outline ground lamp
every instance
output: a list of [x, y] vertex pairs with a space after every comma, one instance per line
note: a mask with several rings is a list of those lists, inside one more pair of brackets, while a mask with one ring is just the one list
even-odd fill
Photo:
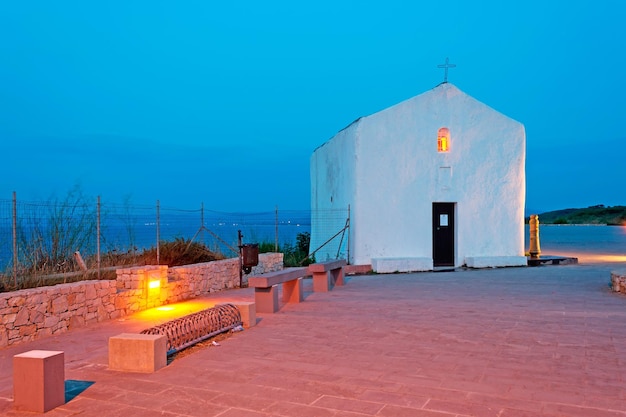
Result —
[[145, 281], [147, 298], [152, 299], [156, 299], [160, 298], [161, 288], [161, 276], [160, 271], [146, 271], [146, 277]]

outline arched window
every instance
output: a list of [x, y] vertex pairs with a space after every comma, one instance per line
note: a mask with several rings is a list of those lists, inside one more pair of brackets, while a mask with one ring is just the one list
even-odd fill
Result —
[[448, 152], [450, 147], [450, 137], [449, 130], [447, 127], [443, 127], [438, 130], [437, 147], [438, 152]]

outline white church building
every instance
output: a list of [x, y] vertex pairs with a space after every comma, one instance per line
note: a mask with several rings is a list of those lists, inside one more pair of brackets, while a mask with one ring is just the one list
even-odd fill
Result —
[[[463, 92], [450, 83], [444, 82], [431, 90], [369, 116], [359, 118], [313, 152], [310, 165], [312, 222], [311, 237], [311, 250], [315, 250], [328, 240], [328, 225], [318, 220], [315, 214], [334, 209], [350, 209], [349, 239], [333, 240], [315, 253], [316, 261], [334, 259], [339, 252], [352, 265], [371, 265], [375, 272], [392, 272], [427, 271], [442, 267], [472, 267], [476, 268], [527, 265], [524, 253], [525, 159], [525, 132], [522, 124], [500, 113]], [[338, 222], [336, 230], [344, 226], [343, 222]]]

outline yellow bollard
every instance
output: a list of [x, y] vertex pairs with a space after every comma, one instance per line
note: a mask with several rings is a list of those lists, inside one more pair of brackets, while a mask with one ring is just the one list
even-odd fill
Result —
[[539, 258], [541, 252], [540, 248], [539, 231], [539, 222], [538, 215], [531, 215], [529, 220], [530, 232], [530, 247], [529, 251], [531, 258]]

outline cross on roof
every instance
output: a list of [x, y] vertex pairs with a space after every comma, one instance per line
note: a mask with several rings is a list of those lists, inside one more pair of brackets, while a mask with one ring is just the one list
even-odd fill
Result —
[[449, 59], [450, 58], [446, 57], [445, 62], [445, 64], [442, 64], [438, 65], [438, 68], [443, 68], [445, 69], [444, 76], [444, 83], [447, 83], [448, 73], [448, 68], [453, 68], [457, 66], [454, 64], [449, 64]]

